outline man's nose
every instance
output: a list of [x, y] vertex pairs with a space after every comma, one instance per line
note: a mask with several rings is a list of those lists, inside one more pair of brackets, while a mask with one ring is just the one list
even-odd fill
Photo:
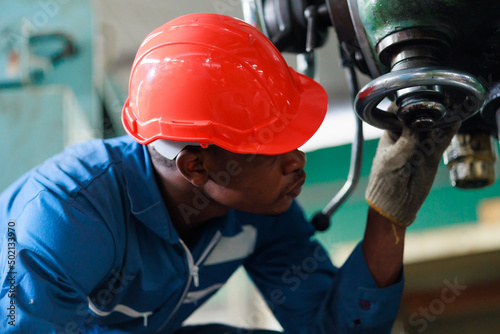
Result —
[[285, 175], [304, 169], [304, 168], [306, 164], [306, 157], [305, 153], [296, 149], [296, 150], [283, 154], [284, 162], [283, 171]]

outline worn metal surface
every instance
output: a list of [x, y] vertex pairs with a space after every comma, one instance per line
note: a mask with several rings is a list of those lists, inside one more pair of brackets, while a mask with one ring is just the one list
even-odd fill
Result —
[[389, 0], [357, 0], [362, 24], [367, 33], [368, 39], [374, 51], [377, 45], [383, 38], [401, 30], [419, 28], [429, 28], [442, 32], [446, 35], [454, 35], [457, 31], [457, 19], [465, 14], [467, 9], [467, 5], [472, 6], [472, 2], [467, 3], [465, 0], [415, 1]]
[[[370, 42], [373, 54], [377, 54], [377, 46], [383, 39], [392, 34], [410, 29], [424, 31], [432, 31], [448, 37], [452, 45], [450, 52], [443, 60], [443, 65], [454, 67], [485, 78], [497, 70], [499, 66], [497, 57], [500, 53], [499, 42], [498, 24], [500, 20], [500, 3], [496, 1], [481, 0], [477, 1], [469, 0], [433, 0], [415, 1], [393, 0], [357, 0], [361, 22]], [[382, 71], [389, 71], [387, 67], [381, 65]]]

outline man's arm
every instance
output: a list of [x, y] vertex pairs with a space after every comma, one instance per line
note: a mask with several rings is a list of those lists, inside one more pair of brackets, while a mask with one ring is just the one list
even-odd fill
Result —
[[396, 283], [399, 279], [402, 268], [404, 241], [406, 227], [392, 223], [389, 219], [386, 218], [370, 207], [368, 213], [368, 218], [363, 243], [363, 252], [369, 269], [375, 281], [380, 288], [384, 288]]
[[[10, 324], [5, 316], [0, 323], [0, 333], [83, 333], [90, 330], [87, 295], [109, 272], [112, 265], [113, 240], [106, 226], [95, 220], [97, 216], [89, 211], [83, 212], [66, 202], [47, 190], [42, 190], [33, 198], [22, 201], [22, 215], [15, 212], [7, 214], [18, 218], [11, 220], [15, 226], [15, 261], [12, 265], [14, 270], [4, 267], [7, 263], [7, 253], [2, 253], [0, 268], [0, 281], [2, 285], [0, 296], [0, 306], [2, 310], [10, 309]], [[6, 235], [1, 235], [0, 245], [6, 245]]]
[[363, 243], [363, 252], [369, 269], [377, 285], [382, 288], [397, 282], [402, 266], [405, 230], [416, 218], [417, 213], [429, 193], [444, 151], [458, 129], [459, 124], [446, 129], [436, 129], [424, 132], [418, 132], [406, 127], [402, 129], [402, 134], [386, 131], [380, 140], [373, 163], [366, 193], [366, 199], [370, 205]]
[[[334, 268], [325, 249], [312, 238], [314, 232], [311, 224], [306, 221], [300, 208], [294, 203], [291, 209], [273, 222], [263, 222], [258, 233], [259, 237], [254, 254], [245, 261], [245, 268], [263, 295], [270, 308], [287, 333], [312, 333], [316, 334], [331, 333], [389, 333], [397, 313], [403, 287], [403, 277], [386, 288], [380, 288], [372, 277], [361, 248], [361, 244], [357, 246], [349, 258], [341, 268]], [[395, 271], [397, 276], [400, 272], [400, 266]], [[374, 240], [378, 240], [374, 234]]]

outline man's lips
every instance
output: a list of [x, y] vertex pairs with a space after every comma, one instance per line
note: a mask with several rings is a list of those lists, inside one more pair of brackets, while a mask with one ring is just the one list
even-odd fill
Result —
[[296, 197], [300, 194], [302, 186], [304, 185], [306, 178], [307, 177], [303, 176], [289, 188], [292, 189], [286, 193], [287, 196]]

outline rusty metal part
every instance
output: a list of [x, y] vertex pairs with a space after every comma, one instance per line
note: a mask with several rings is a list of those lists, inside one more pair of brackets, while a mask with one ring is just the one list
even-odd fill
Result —
[[408, 88], [397, 91], [396, 96], [397, 96], [396, 103], [398, 107], [396, 114], [401, 121], [415, 129], [420, 130], [429, 129], [435, 127], [436, 123], [444, 117], [447, 111], [444, 100], [445, 100], [443, 87], [435, 85], [436, 86], [420, 86]]
[[496, 177], [495, 172], [495, 163], [497, 159], [496, 146], [492, 137], [487, 133], [476, 133], [472, 134], [464, 133], [458, 133], [452, 140], [444, 155], [444, 161], [450, 171], [450, 181], [453, 186], [464, 189], [469, 189], [482, 188], [490, 185], [494, 183]]

